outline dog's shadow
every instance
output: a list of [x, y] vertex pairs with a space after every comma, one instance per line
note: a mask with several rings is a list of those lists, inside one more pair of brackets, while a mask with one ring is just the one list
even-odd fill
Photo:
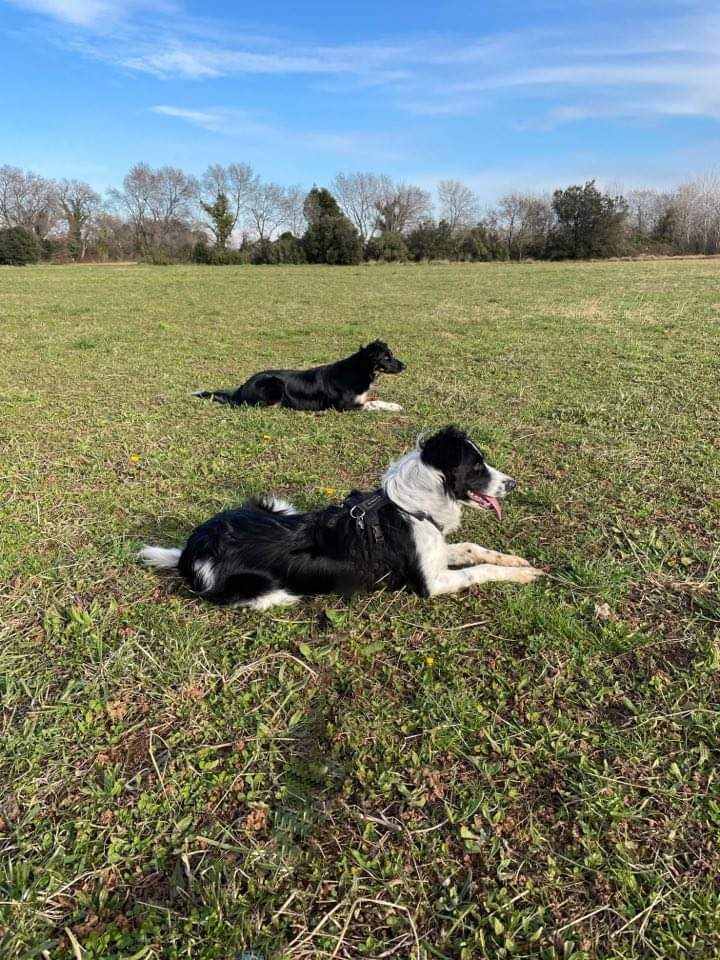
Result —
[[303, 716], [290, 727], [286, 734], [286, 753], [284, 767], [278, 782], [278, 796], [273, 825], [276, 841], [283, 848], [304, 844], [326, 814], [326, 806], [340, 791], [347, 776], [348, 758], [336, 756], [330, 730], [338, 723], [338, 713], [348, 692], [340, 688], [322, 692], [311, 700]]
[[[144, 545], [168, 547], [182, 547], [192, 531], [203, 519], [190, 516], [164, 515], [160, 518], [149, 514], [134, 517], [125, 534], [127, 541], [137, 544], [138, 551]], [[209, 518], [209, 513], [205, 519]]]

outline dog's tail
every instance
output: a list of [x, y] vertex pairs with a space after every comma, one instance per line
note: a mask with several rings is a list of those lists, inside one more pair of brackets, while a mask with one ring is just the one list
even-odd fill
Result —
[[232, 404], [232, 394], [226, 391], [198, 391], [191, 394], [194, 396], [200, 398], [213, 400], [215, 402], [223, 404]]
[[178, 548], [165, 548], [146, 545], [139, 551], [138, 558], [146, 565], [159, 570], [177, 570], [179, 561], [182, 551]]

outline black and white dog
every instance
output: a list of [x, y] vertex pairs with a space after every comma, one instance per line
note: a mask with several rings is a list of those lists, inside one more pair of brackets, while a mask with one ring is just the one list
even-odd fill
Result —
[[333, 409], [340, 411], [355, 410], [373, 410], [402, 411], [401, 405], [375, 400], [367, 401], [367, 394], [377, 374], [381, 372], [397, 374], [405, 370], [405, 364], [394, 357], [389, 347], [382, 341], [376, 340], [346, 358], [334, 363], [305, 370], [269, 370], [256, 373], [234, 392], [218, 391], [198, 391], [193, 396], [211, 399], [222, 404], [264, 406], [277, 405], [303, 411], [315, 411]]
[[463, 430], [447, 426], [389, 467], [378, 490], [370, 493], [352, 492], [342, 505], [300, 514], [288, 502], [268, 497], [245, 503], [240, 509], [224, 511], [195, 529], [182, 550], [145, 546], [139, 554], [144, 563], [155, 568], [177, 570], [197, 595], [216, 604], [260, 609], [289, 604], [304, 596], [407, 587], [424, 597], [457, 592], [472, 585], [495, 581], [532, 582], [543, 574], [520, 557], [493, 552], [473, 543], [447, 544], [445, 536], [458, 528], [462, 506], [501, 513], [501, 500], [516, 486], [515, 481], [487, 464], [483, 454]]

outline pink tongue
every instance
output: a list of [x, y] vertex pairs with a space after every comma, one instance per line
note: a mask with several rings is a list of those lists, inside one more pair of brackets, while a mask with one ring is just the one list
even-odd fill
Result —
[[491, 507], [497, 515], [498, 519], [502, 519], [502, 509], [499, 500], [493, 497], [487, 496], [484, 499], [489, 503]]
[[492, 509], [500, 520], [502, 516], [502, 509], [500, 501], [496, 498], [488, 495], [470, 493], [470, 497], [486, 509]]

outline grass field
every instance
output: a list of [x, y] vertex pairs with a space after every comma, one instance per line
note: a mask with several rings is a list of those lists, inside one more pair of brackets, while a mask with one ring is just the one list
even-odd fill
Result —
[[[298, 268], [43, 267], [0, 271], [0, 957], [247, 960], [395, 957], [410, 960], [497, 958], [707, 958], [720, 955], [719, 469], [720, 261], [636, 263]], [[436, 601], [382, 592], [344, 605], [334, 597], [262, 614], [212, 609], [135, 563], [141, 543], [179, 544], [194, 524], [251, 493], [275, 489], [305, 508], [340, 499], [353, 486], [369, 486], [418, 433], [452, 421], [468, 427], [498, 466], [520, 480], [501, 524], [488, 515], [468, 514], [460, 538], [522, 554], [551, 572], [534, 586], [497, 585]], [[405, 375], [380, 380], [380, 396], [404, 404], [404, 414], [300, 414], [277, 409], [232, 411], [188, 397], [192, 388], [234, 386], [249, 372], [279, 362], [300, 366], [341, 356], [379, 335], [409, 364]]]

